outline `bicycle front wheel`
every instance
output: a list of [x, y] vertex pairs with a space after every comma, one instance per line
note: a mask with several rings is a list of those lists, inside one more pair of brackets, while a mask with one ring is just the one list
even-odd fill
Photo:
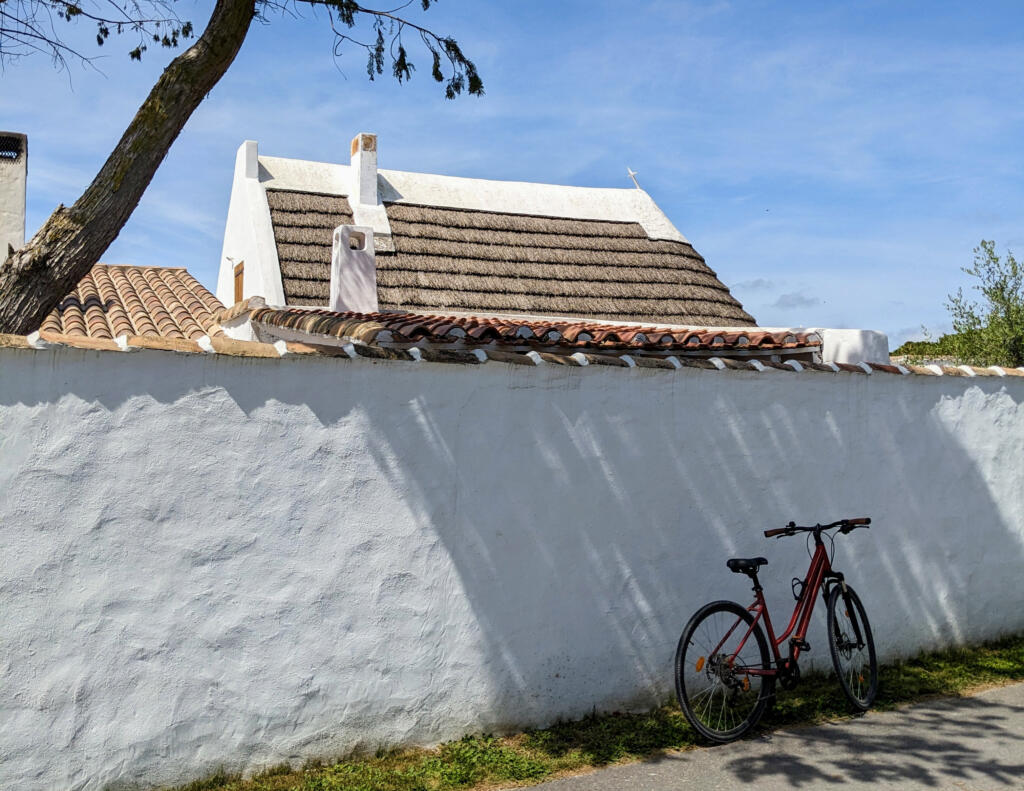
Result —
[[863, 606], [858, 596], [849, 586], [835, 585], [829, 593], [827, 608], [827, 625], [829, 646], [834, 667], [844, 693], [857, 710], [866, 711], [872, 704], [877, 693], [878, 683], [877, 659], [870, 626]]
[[739, 738], [752, 728], [763, 714], [774, 691], [774, 679], [770, 675], [771, 665], [767, 642], [760, 624], [754, 624], [752, 614], [735, 602], [719, 601], [705, 605], [690, 619], [678, 643], [675, 661], [675, 680], [677, 697], [684, 714], [692, 726], [707, 739], [722, 743]]

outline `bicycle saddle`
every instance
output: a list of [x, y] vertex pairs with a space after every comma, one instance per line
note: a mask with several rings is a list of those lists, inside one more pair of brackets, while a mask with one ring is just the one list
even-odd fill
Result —
[[727, 560], [727, 565], [730, 570], [737, 573], [755, 573], [760, 566], [768, 563], [767, 559], [763, 557], [757, 557], [755, 558], [735, 558]]

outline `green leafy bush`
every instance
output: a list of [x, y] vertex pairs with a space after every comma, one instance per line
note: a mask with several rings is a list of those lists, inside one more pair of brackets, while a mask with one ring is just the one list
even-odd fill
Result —
[[962, 270], [979, 281], [971, 288], [981, 293], [982, 298], [979, 303], [968, 299], [961, 288], [946, 303], [952, 318], [954, 333], [941, 339], [959, 362], [981, 366], [998, 365], [1016, 367], [1024, 365], [1024, 269], [1009, 250], [1002, 259], [996, 254], [994, 241], [983, 241], [975, 250], [974, 266]]

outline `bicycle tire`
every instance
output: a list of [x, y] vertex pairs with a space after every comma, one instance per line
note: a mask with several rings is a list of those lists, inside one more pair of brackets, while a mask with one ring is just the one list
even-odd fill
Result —
[[[878, 671], [876, 654], [871, 629], [862, 603], [854, 590], [846, 585], [845, 594], [841, 585], [835, 585], [829, 593], [827, 607], [828, 640], [834, 668], [844, 693], [857, 711], [866, 711], [874, 702], [878, 687]], [[857, 646], [854, 616], [858, 621], [863, 645]], [[845, 605], [839, 608], [840, 601]]]
[[[742, 674], [742, 667], [748, 667], [771, 671], [771, 661], [766, 638], [760, 624], [756, 624], [739, 654], [735, 651], [754, 619], [751, 613], [735, 602], [717, 601], [703, 606], [691, 618], [680, 637], [675, 658], [675, 681], [677, 698], [685, 717], [698, 733], [713, 742], [724, 743], [740, 738], [757, 724], [774, 694], [774, 678], [770, 676]], [[712, 653], [731, 628], [735, 627], [717, 655]], [[727, 661], [735, 653], [740, 662]]]

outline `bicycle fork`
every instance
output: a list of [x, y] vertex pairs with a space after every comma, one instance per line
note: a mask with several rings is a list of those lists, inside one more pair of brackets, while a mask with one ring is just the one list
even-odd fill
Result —
[[855, 647], [859, 650], [863, 649], [865, 644], [859, 621], [857, 610], [854, 606], [845, 581], [844, 575], [839, 572], [831, 571], [825, 575], [833, 579], [832, 584], [827, 586], [824, 592], [826, 600], [831, 593], [832, 588], [837, 584], [840, 586], [843, 603], [845, 611], [853, 630], [855, 639]]

